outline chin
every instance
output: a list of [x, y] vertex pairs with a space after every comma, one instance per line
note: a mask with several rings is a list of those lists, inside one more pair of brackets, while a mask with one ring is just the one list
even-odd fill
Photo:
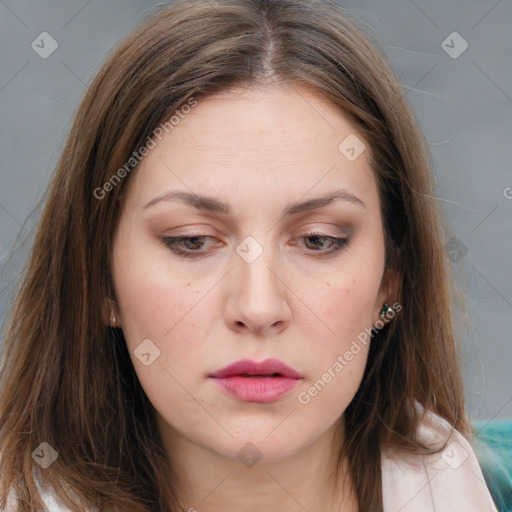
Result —
[[[279, 422], [275, 422], [271, 425], [266, 425], [261, 433], [254, 431], [254, 425], [245, 429], [242, 426], [239, 433], [231, 431], [233, 435], [227, 442], [219, 451], [221, 455], [234, 460], [238, 460], [247, 467], [251, 467], [256, 464], [266, 464], [282, 462], [288, 460], [296, 454], [308, 444], [307, 439], [302, 437], [300, 439], [290, 432], [284, 431], [280, 432]], [[299, 432], [302, 430], [296, 427], [294, 432]]]

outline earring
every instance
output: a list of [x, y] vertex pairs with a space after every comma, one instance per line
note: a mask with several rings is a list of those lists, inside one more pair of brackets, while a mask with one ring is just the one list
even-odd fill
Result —
[[380, 315], [380, 319], [384, 319], [388, 313], [389, 313], [394, 310], [386, 303], [384, 303], [381, 311], [379, 317]]
[[114, 329], [116, 326], [116, 322], [115, 315], [114, 315], [112, 320], [113, 326]]

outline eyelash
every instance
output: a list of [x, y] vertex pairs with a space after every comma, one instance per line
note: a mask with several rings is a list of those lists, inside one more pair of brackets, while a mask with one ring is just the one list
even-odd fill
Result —
[[[206, 235], [196, 235], [192, 236], [168, 237], [161, 237], [161, 243], [176, 254], [183, 257], [198, 257], [205, 254], [199, 251], [189, 250], [184, 250], [178, 245], [184, 241], [189, 241], [193, 239], [213, 239], [213, 237]], [[301, 238], [317, 238], [331, 241], [333, 248], [327, 251], [318, 251], [312, 250], [312, 253], [316, 253], [321, 257], [327, 257], [333, 255], [346, 247], [349, 241], [349, 237], [335, 237], [324, 235], [318, 232], [311, 232], [303, 235]]]

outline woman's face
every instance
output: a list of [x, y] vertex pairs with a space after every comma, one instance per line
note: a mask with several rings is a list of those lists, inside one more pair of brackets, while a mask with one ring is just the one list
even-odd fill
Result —
[[[264, 90], [234, 90], [203, 99], [158, 140], [131, 177], [114, 245], [113, 272], [117, 297], [116, 322], [122, 327], [134, 367], [142, 386], [155, 409], [160, 430], [169, 444], [189, 443], [231, 459], [255, 455], [268, 462], [287, 459], [334, 430], [361, 383], [370, 341], [369, 330], [378, 320], [383, 302], [391, 299], [382, 287], [384, 268], [384, 240], [377, 186], [362, 139], [337, 110], [306, 90], [277, 88]], [[218, 371], [239, 360], [262, 362], [268, 359], [277, 359], [296, 372], [292, 374], [280, 366], [243, 364], [222, 376]]]

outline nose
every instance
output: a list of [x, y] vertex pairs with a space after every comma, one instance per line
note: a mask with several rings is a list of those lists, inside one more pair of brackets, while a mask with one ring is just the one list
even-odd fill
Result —
[[229, 274], [228, 296], [226, 302], [225, 313], [225, 321], [229, 328], [238, 333], [249, 332], [262, 336], [268, 336], [276, 334], [284, 330], [290, 324], [291, 312], [288, 302], [290, 294], [281, 266], [273, 265], [270, 250], [265, 250], [256, 260], [249, 263], [235, 253], [234, 258], [234, 267]]

